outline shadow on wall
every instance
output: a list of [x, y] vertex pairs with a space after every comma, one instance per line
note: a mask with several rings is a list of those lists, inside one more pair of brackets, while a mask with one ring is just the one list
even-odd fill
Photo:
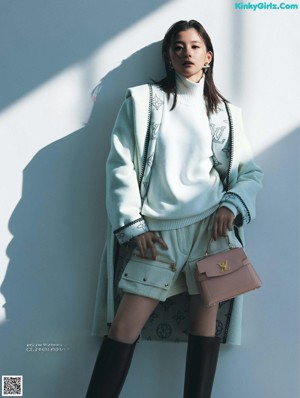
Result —
[[[228, 357], [227, 368], [224, 364], [217, 380], [216, 392], [221, 391], [224, 397], [254, 397], [277, 398], [285, 396], [289, 398], [299, 397], [299, 368], [300, 304], [299, 234], [300, 198], [299, 182], [300, 178], [299, 158], [300, 126], [287, 133], [284, 137], [258, 156], [256, 160], [263, 170], [265, 174], [262, 193], [258, 196], [257, 211], [257, 218], [246, 228], [246, 247], [250, 257], [262, 280], [263, 284], [262, 288], [255, 292], [245, 296], [243, 319], [243, 335], [241, 351], [237, 354], [243, 358], [241, 362], [240, 383], [236, 385], [237, 374], [228, 377], [228, 367], [232, 362], [232, 357]], [[280, 379], [273, 376], [277, 374], [281, 374]], [[272, 380], [271, 384], [265, 380]]]
[[[1, 374], [23, 374], [26, 381], [26, 396], [34, 398], [42, 396], [47, 398], [71, 396], [81, 398], [90, 370], [85, 367], [89, 353], [87, 349], [90, 336], [99, 263], [105, 236], [106, 213], [105, 208], [105, 163], [109, 147], [111, 129], [127, 87], [147, 82], [151, 78], [158, 79], [163, 76], [163, 67], [160, 54], [160, 43], [154, 43], [131, 56], [102, 80], [97, 100], [86, 126], [42, 149], [25, 168], [24, 173], [22, 197], [11, 218], [9, 227], [13, 237], [8, 249], [10, 262], [1, 290], [6, 300], [6, 310], [8, 321], [0, 327]], [[271, 190], [264, 194], [266, 199], [273, 198], [272, 206], [267, 199], [260, 216], [272, 220], [276, 211], [282, 218], [282, 223], [287, 227], [288, 222], [285, 216], [282, 195], [290, 190], [290, 182], [286, 177], [295, 167], [295, 161], [298, 157], [297, 133], [295, 130], [260, 156]], [[46, 354], [41, 361], [37, 355], [25, 351], [28, 343], [61, 343], [70, 346], [69, 352], [55, 355]], [[287, 206], [298, 206], [296, 193]], [[264, 227], [269, 233], [276, 234], [277, 230], [270, 231], [270, 223]], [[159, 357], [163, 364], [168, 368], [168, 359]]]
[[1, 92], [6, 94], [0, 96], [0, 109], [9, 105], [41, 84], [75, 63], [84, 61], [110, 39], [158, 8], [166, 4], [169, 0], [153, 0], [145, 2], [134, 0], [119, 1], [113, 0], [102, 2], [91, 0], [87, 3], [80, 0], [75, 0], [71, 2], [67, 0], [47, 2], [43, 4], [35, 0], [28, 0], [24, 2], [1, 2], [0, 22], [0, 37], [5, 38], [5, 42], [0, 47], [0, 63], [1, 69], [0, 80]]
[[[42, 361], [34, 374], [32, 368], [34, 361], [26, 349], [28, 343], [61, 343], [70, 346], [68, 357], [63, 357], [67, 364], [62, 372], [62, 354], [55, 357], [60, 361], [58, 366], [53, 366], [52, 375], [48, 374], [47, 379], [56, 380], [48, 385], [49, 397], [76, 396], [76, 391], [82, 387], [82, 370], [78, 371], [78, 377], [74, 380], [74, 374], [86, 352], [83, 348], [86, 340], [90, 337], [98, 271], [101, 253], [106, 236], [105, 183], [105, 164], [110, 144], [110, 137], [113, 124], [127, 87], [147, 82], [150, 78], [159, 78], [163, 76], [163, 64], [160, 60], [160, 43], [154, 43], [131, 56], [102, 80], [98, 96], [89, 120], [86, 126], [40, 150], [24, 170], [22, 197], [11, 217], [9, 225], [13, 238], [8, 248], [9, 266], [1, 289], [6, 301], [5, 308], [8, 321], [0, 327], [0, 343], [1, 361], [5, 366], [4, 372], [19, 372], [27, 377], [27, 384], [43, 371], [43, 367], [49, 371], [49, 363]], [[31, 397], [46, 396], [42, 382], [38, 393], [39, 386], [35, 385], [34, 393], [26, 393]], [[59, 394], [67, 372], [70, 376], [69, 391]]]
[[[299, 162], [300, 127], [293, 130], [282, 139], [257, 157], [257, 162], [262, 168], [265, 174], [262, 194], [258, 196], [258, 210], [257, 219], [249, 227], [252, 239], [247, 240], [247, 246], [257, 257], [257, 261], [265, 266], [261, 269], [263, 281], [267, 280], [260, 292], [265, 292], [267, 299], [274, 300], [275, 288], [277, 293], [290, 285], [297, 284], [298, 294], [300, 293], [299, 288], [299, 238], [300, 201], [299, 192], [300, 173]], [[299, 304], [299, 299], [290, 303], [292, 308]], [[284, 301], [283, 299], [276, 303], [277, 310]], [[258, 230], [260, 234], [259, 243], [255, 238]], [[255, 245], [262, 245], [256, 251]], [[270, 267], [275, 271], [270, 273]], [[284, 313], [289, 313], [283, 309]]]

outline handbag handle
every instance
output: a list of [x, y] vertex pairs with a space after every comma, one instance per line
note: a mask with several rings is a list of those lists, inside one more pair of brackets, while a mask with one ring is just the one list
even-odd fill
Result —
[[[234, 248], [235, 247], [230, 241], [228, 234], [225, 234], [227, 235], [222, 237], [226, 238], [228, 246], [230, 250]], [[205, 254], [206, 258], [209, 254], [209, 250], [211, 243], [213, 240], [213, 238], [211, 238], [208, 243]]]

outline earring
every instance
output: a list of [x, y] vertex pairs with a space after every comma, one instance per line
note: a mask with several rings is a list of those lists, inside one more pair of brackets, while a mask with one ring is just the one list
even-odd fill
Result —
[[171, 61], [168, 65], [169, 70], [173, 70], [174, 69], [172, 64]]
[[205, 75], [210, 67], [210, 64], [207, 63], [203, 65], [205, 66], [202, 67], [203, 73], [204, 71]]

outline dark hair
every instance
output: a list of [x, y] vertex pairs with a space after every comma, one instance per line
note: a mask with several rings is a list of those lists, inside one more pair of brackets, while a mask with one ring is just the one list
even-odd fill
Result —
[[177, 100], [176, 79], [176, 72], [170, 68], [169, 51], [173, 40], [178, 33], [193, 28], [196, 30], [204, 42], [207, 50], [211, 52], [213, 56], [210, 65], [205, 74], [204, 95], [206, 103], [207, 113], [208, 115], [216, 111], [219, 103], [223, 100], [228, 102], [219, 92], [216, 87], [213, 80], [214, 51], [210, 37], [202, 25], [198, 21], [194, 20], [186, 21], [182, 20], [173, 24], [166, 33], [162, 43], [162, 54], [165, 65], [166, 77], [156, 83], [161, 89], [169, 95], [174, 93], [174, 101], [171, 110], [175, 108]]

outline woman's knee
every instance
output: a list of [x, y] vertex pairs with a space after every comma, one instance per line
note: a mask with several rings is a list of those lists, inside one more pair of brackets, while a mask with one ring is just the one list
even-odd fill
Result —
[[203, 305], [201, 298], [198, 294], [197, 296], [192, 296], [191, 298], [189, 330], [191, 334], [200, 335], [204, 336], [211, 337], [215, 336], [216, 324], [218, 308], [219, 308], [218, 304], [212, 307], [207, 307]]
[[136, 341], [140, 334], [142, 329], [146, 322], [158, 303], [159, 301], [145, 297], [129, 294], [125, 294], [121, 302], [115, 318], [113, 322], [109, 333], [109, 337], [118, 341], [128, 343], [132, 343]]
[[121, 342], [129, 344], [131, 344], [135, 342], [140, 334], [141, 330], [139, 328], [135, 328], [134, 326], [129, 324], [126, 319], [115, 319], [112, 324], [110, 328], [108, 336], [112, 339]]

